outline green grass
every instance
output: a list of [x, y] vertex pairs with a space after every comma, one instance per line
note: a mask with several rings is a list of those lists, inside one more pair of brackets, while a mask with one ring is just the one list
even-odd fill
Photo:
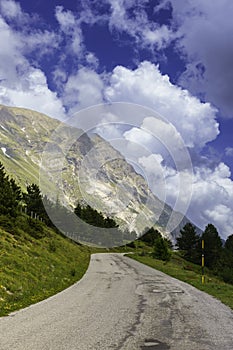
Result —
[[11, 227], [10, 232], [5, 229], [0, 229], [0, 316], [6, 315], [13, 311], [37, 302], [57, 293], [71, 285], [80, 279], [86, 271], [89, 264], [90, 254], [90, 248], [79, 245], [47, 228], [46, 226], [42, 225], [43, 233], [41, 238], [36, 238], [18, 228], [14, 234]]
[[201, 281], [201, 267], [186, 261], [176, 252], [174, 252], [170, 261], [166, 262], [154, 259], [148, 255], [142, 256], [138, 254], [131, 254], [127, 256], [158, 270], [164, 272], [164, 273], [187, 283], [213, 296], [219, 300], [233, 309], [233, 285], [225, 283], [221, 280], [215, 276], [210, 273], [206, 268], [205, 282], [204, 286]]

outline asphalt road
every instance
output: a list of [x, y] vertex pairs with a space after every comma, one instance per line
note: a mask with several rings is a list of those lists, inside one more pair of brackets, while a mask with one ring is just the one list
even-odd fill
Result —
[[92, 256], [88, 271], [80, 282], [51, 298], [15, 313], [7, 317], [0, 318], [0, 350], [109, 350], [113, 349], [118, 350], [165, 350], [169, 349], [180, 350], [233, 350], [233, 312], [228, 308], [213, 298], [184, 283], [180, 282], [157, 271], [119, 254], [97, 254]]

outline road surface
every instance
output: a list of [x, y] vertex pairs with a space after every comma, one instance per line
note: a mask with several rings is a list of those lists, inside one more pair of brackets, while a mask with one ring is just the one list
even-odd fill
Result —
[[92, 256], [89, 268], [82, 280], [64, 291], [44, 301], [0, 319], [0, 350], [7, 350], [121, 350], [168, 350], [233, 350], [233, 312], [228, 308], [213, 298], [186, 284], [119, 254], [96, 254]]

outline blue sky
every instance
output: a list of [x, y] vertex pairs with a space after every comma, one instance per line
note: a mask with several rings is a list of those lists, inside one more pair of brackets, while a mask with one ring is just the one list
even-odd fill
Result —
[[[98, 0], [28, 1], [0, 0], [0, 103], [34, 109], [60, 119], [70, 116], [84, 108], [105, 102], [122, 102], [138, 103], [158, 112], [174, 125], [190, 152], [194, 171], [193, 195], [188, 214], [202, 228], [209, 222], [213, 222], [225, 237], [233, 231], [231, 219], [233, 215], [233, 144], [232, 140], [233, 122], [233, 24], [232, 20], [233, 4], [231, 0], [189, 0]], [[165, 166], [165, 156], [158, 157], [158, 151], [150, 150], [158, 163], [154, 169], [149, 166], [149, 161], [142, 157], [140, 163], [150, 178], [161, 166], [171, 192], [176, 183], [176, 175]], [[138, 132], [133, 129], [123, 136], [129, 140], [138, 139]], [[172, 204], [176, 200], [168, 193], [167, 200]], [[140, 120], [141, 126], [148, 121]]]

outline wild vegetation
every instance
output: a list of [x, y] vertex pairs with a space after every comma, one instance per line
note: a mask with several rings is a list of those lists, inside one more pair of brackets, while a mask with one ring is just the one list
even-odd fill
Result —
[[[6, 173], [4, 167], [0, 162], [0, 279], [0, 316], [6, 315], [10, 312], [44, 299], [64, 289], [80, 279], [87, 269], [91, 253], [102, 250], [87, 247], [68, 238], [58, 231], [56, 224], [63, 217], [68, 217], [67, 222], [63, 223], [64, 229], [72, 231], [73, 227], [69, 222], [69, 211], [60, 205], [59, 200], [55, 203], [50, 202], [48, 198], [42, 196], [39, 187], [35, 184], [28, 185], [25, 193]], [[121, 239], [135, 238], [135, 235], [120, 232], [116, 223], [113, 219], [104, 216], [89, 206], [81, 207], [78, 203], [75, 213], [81, 217], [83, 221], [96, 226], [115, 229], [121, 235]], [[45, 209], [44, 204], [53, 214], [54, 221], [52, 222]], [[80, 226], [80, 235], [87, 239], [88, 231], [82, 231]], [[112, 233], [107, 239], [113, 240]], [[93, 239], [90, 234], [89, 239]]]
[[[177, 239], [176, 247], [178, 249], [180, 256], [186, 261], [200, 266], [202, 262], [202, 255], [204, 259], [204, 265], [211, 273], [211, 274], [219, 277], [225, 282], [233, 284], [233, 235], [229, 236], [224, 244], [220, 237], [218, 232], [214, 225], [208, 224], [202, 234], [203, 235], [197, 235], [195, 226], [188, 222], [180, 231], [180, 235]], [[175, 254], [171, 248], [171, 244], [167, 239], [163, 238], [158, 231], [150, 228], [144, 236], [140, 238], [140, 241], [144, 242], [151, 248], [148, 254], [153, 258], [165, 261], [169, 261], [172, 257], [172, 253]], [[204, 246], [202, 249], [202, 240], [204, 242]]]
[[[174, 250], [169, 247], [169, 242], [161, 236], [159, 232], [151, 228], [145, 236], [138, 240], [136, 244], [137, 250], [134, 254], [128, 256], [148, 265], [176, 278], [188, 283], [216, 297], [233, 309], [233, 235], [229, 236], [224, 245], [221, 239], [216, 228], [211, 224], [207, 225], [202, 235], [198, 235], [195, 228], [191, 223], [187, 223], [180, 232], [180, 236], [177, 240], [177, 246], [178, 250]], [[204, 256], [205, 265], [204, 270], [204, 283], [202, 283], [202, 253]], [[202, 241], [204, 241], [204, 249], [202, 249]]]
[[[2, 164], [0, 164], [0, 316], [6, 315], [10, 312], [32, 304], [52, 295], [62, 290], [81, 278], [85, 272], [89, 263], [90, 253], [89, 249], [76, 243], [54, 230], [44, 209], [41, 195], [37, 186], [35, 185], [28, 186], [28, 192], [23, 194], [13, 179], [10, 179], [6, 173]], [[22, 207], [27, 209], [28, 215], [25, 214]], [[36, 220], [34, 213], [31, 218], [31, 212], [37, 213]]]
[[[49, 206], [54, 215], [55, 221], [59, 221], [62, 215], [69, 217], [69, 212], [57, 202], [53, 203], [41, 195], [39, 187], [33, 184], [27, 186], [27, 191], [23, 192], [16, 182], [5, 173], [4, 167], [0, 162], [0, 302], [0, 316], [5, 315], [14, 310], [24, 307], [56, 293], [80, 279], [87, 269], [91, 252], [98, 251], [98, 248], [88, 248], [69, 239], [58, 231], [45, 210], [44, 205]], [[74, 211], [77, 216], [90, 225], [114, 229], [117, 235], [105, 233], [98, 240], [107, 242], [111, 245], [122, 243], [122, 247], [112, 249], [111, 251], [125, 251], [132, 250], [135, 254], [130, 256], [138, 260], [186, 282], [215, 296], [233, 308], [233, 295], [233, 235], [229, 236], [224, 245], [216, 229], [212, 224], [208, 224], [201, 236], [196, 233], [196, 229], [191, 223], [187, 223], [180, 232], [177, 242], [178, 251], [174, 251], [170, 242], [161, 235], [159, 231], [153, 228], [147, 229], [145, 234], [139, 239], [135, 240], [137, 234], [120, 231], [114, 218], [104, 217], [103, 214], [92, 208], [78, 203]], [[89, 243], [93, 241], [93, 231], [89, 232], [87, 228], [81, 224], [80, 229], [80, 236]], [[201, 259], [203, 252], [205, 258], [205, 284], [201, 284]], [[64, 228], [70, 225], [69, 220], [64, 223]], [[201, 240], [205, 242], [203, 251]], [[73, 230], [72, 224], [69, 230]]]
[[[184, 258], [189, 261], [200, 265], [202, 253], [204, 256], [204, 265], [209, 268], [213, 274], [220, 277], [225, 282], [233, 284], [233, 235], [230, 235], [227, 239], [224, 245], [222, 241], [216, 228], [212, 224], [208, 224], [200, 237], [196, 233], [195, 228], [192, 224], [188, 223], [184, 227], [181, 231], [181, 235], [177, 240], [177, 246], [181, 253]], [[204, 241], [204, 248], [202, 251], [202, 241]]]
[[[4, 222], [4, 226], [8, 225], [8, 229], [0, 227], [0, 316], [6, 315], [10, 312], [22, 308], [46, 298], [61, 291], [80, 279], [85, 272], [89, 264], [90, 252], [88, 248], [78, 245], [67, 238], [63, 237], [44, 225], [43, 223], [39, 223], [34, 219], [30, 219], [30, 225], [33, 224], [33, 228], [28, 229], [27, 217], [20, 217], [20, 225], [17, 225], [19, 218], [12, 223], [12, 221]], [[15, 223], [17, 228], [13, 227]], [[0, 217], [1, 227], [2, 222]]]

